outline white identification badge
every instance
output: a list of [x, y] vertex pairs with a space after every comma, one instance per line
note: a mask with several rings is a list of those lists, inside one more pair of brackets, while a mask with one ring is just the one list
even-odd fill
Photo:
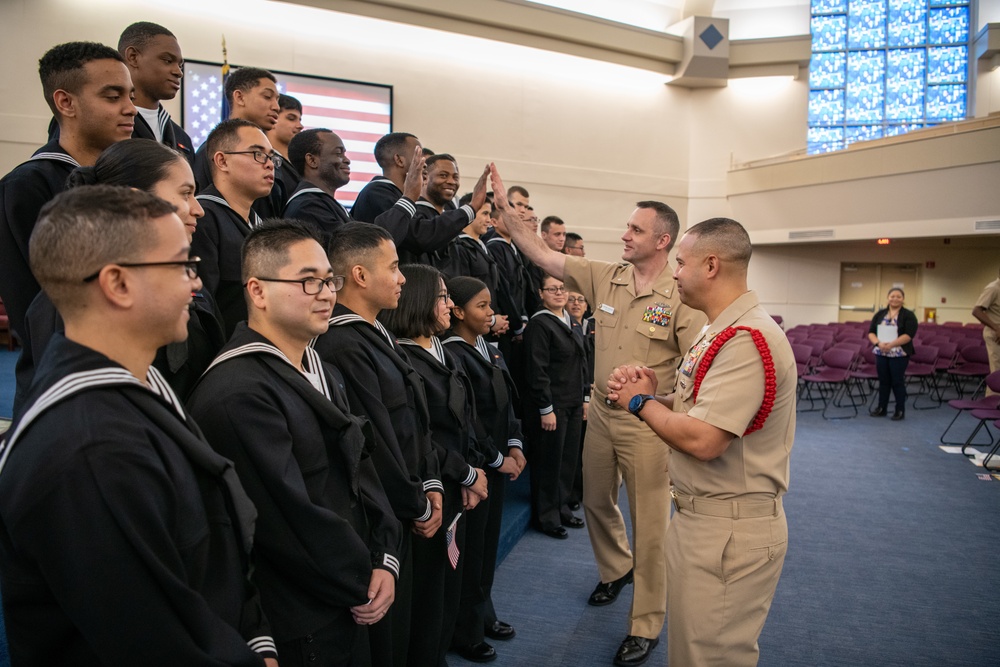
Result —
[[615, 309], [611, 306], [607, 304], [602, 303], [599, 307], [600, 310], [609, 314], [614, 314]]

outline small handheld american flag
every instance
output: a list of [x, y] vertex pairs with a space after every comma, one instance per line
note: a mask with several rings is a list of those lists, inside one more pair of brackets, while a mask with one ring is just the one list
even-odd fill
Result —
[[453, 570], [457, 569], [457, 565], [459, 558], [459, 549], [456, 542], [457, 528], [457, 522], [463, 513], [459, 512], [449, 526], [446, 533], [447, 555], [449, 562]]

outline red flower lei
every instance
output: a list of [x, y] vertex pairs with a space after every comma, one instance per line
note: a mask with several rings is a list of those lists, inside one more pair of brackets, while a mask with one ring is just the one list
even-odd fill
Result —
[[693, 400], [696, 401], [700, 386], [714, 358], [722, 345], [735, 336], [738, 330], [749, 331], [761, 357], [764, 365], [765, 383], [764, 397], [760, 408], [753, 420], [743, 435], [747, 435], [762, 428], [774, 405], [776, 394], [776, 377], [773, 359], [769, 347], [763, 334], [758, 330], [743, 326], [728, 327], [718, 334], [703, 354], [695, 374], [693, 396]]

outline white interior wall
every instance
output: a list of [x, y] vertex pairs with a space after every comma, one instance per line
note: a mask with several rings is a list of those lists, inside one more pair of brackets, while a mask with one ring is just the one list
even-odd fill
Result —
[[[0, 171], [9, 170], [44, 142], [48, 115], [37, 79], [37, 60], [52, 44], [81, 38], [114, 44], [122, 27], [138, 19], [164, 23], [177, 34], [188, 59], [220, 60], [220, 37], [225, 34], [232, 63], [394, 85], [395, 98], [394, 128], [417, 133], [432, 149], [455, 153], [464, 169], [463, 186], [471, 188], [480, 164], [495, 159], [509, 182], [527, 186], [539, 215], [558, 214], [585, 237], [591, 258], [618, 259], [623, 222], [637, 199], [659, 198], [677, 208], [684, 225], [717, 215], [735, 215], [750, 227], [766, 228], [813, 213], [840, 225], [847, 222], [829, 206], [815, 207], [816, 198], [849, 204], [870, 224], [901, 219], [897, 206], [929, 188], [919, 175], [895, 177], [893, 197], [885, 197], [874, 183], [842, 186], [844, 191], [805, 192], [792, 207], [771, 192], [754, 195], [751, 208], [734, 208], [725, 183], [730, 164], [804, 150], [808, 92], [808, 77], [732, 80], [727, 88], [690, 90], [664, 85], [661, 75], [594, 61], [413, 26], [264, 0], [171, 0], [5, 0], [0, 3], [0, 52], [9, 73], [0, 83]], [[766, 301], [790, 310], [789, 320], [822, 321], [836, 319], [836, 287], [840, 261], [861, 261], [826, 250], [791, 245], [758, 249], [751, 273]], [[970, 175], [976, 187], [963, 187], [964, 179], [938, 193], [938, 198], [974, 212], [995, 210], [998, 196], [994, 170]], [[982, 72], [976, 115], [1000, 110], [1000, 73]], [[971, 304], [984, 281], [957, 273], [949, 280], [963, 292], [953, 298]], [[978, 22], [1000, 21], [1000, 0], [982, 0]], [[955, 249], [954, 266], [970, 265], [971, 249]], [[793, 23], [802, 21], [802, 2], [787, 3]]]

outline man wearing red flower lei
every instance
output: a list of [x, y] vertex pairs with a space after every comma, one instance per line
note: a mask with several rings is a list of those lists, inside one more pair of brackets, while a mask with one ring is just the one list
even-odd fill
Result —
[[682, 303], [706, 313], [709, 323], [681, 363], [671, 395], [656, 397], [656, 374], [643, 367], [625, 366], [615, 369], [608, 381], [608, 397], [637, 416], [671, 447], [669, 464], [675, 513], [667, 533], [667, 627], [669, 665], [757, 665], [758, 642], [782, 569], [787, 543], [787, 526], [781, 500], [788, 487], [790, 453], [795, 429], [796, 371], [793, 354], [784, 334], [747, 288], [747, 270], [752, 248], [747, 231], [736, 221], [718, 217], [691, 227], [678, 244], [674, 276]]

